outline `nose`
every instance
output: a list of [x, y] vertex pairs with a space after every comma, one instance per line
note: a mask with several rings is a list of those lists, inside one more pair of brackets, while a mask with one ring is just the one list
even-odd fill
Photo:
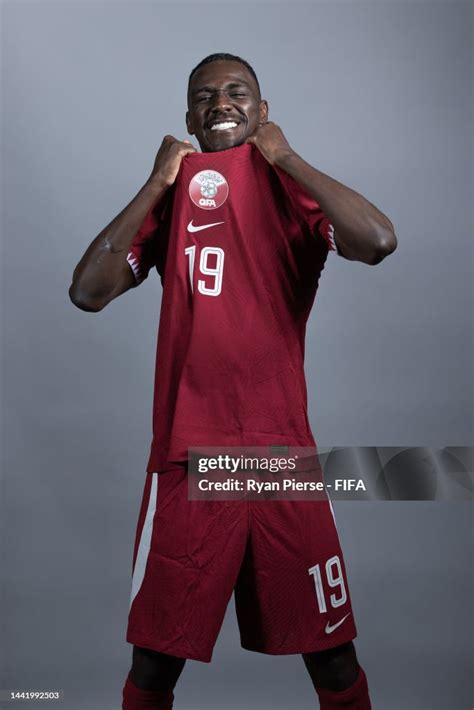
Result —
[[213, 97], [211, 109], [214, 113], [215, 112], [223, 111], [229, 109], [233, 109], [228, 95], [225, 90], [216, 90]]

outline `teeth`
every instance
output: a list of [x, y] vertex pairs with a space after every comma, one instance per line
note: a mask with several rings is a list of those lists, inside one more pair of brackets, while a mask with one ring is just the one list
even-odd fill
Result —
[[211, 130], [225, 130], [233, 128], [235, 128], [238, 124], [232, 121], [230, 122], [223, 122], [215, 124], [211, 127]]

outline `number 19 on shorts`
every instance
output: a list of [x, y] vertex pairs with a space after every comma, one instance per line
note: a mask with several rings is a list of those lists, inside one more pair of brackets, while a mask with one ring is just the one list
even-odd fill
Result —
[[322, 575], [324, 574], [328, 585], [336, 590], [335, 594], [330, 594], [329, 600], [332, 607], [336, 608], [343, 605], [347, 599], [347, 594], [345, 588], [341, 565], [338, 555], [328, 559], [322, 572], [320, 563], [308, 569], [308, 573], [313, 576], [318, 604], [319, 610], [322, 613], [327, 612], [327, 606], [324, 591]]

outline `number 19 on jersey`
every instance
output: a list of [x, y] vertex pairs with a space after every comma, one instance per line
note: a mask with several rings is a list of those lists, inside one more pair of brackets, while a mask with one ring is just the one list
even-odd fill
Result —
[[[224, 250], [219, 247], [207, 247], [202, 248], [199, 258], [199, 273], [206, 276], [214, 277], [214, 282], [212, 286], [207, 286], [203, 279], [198, 279], [198, 290], [201, 294], [211, 296], [217, 296], [221, 293], [224, 263]], [[186, 256], [189, 257], [189, 275], [192, 292], [193, 290], [193, 277], [196, 259], [196, 244], [185, 249]], [[215, 257], [215, 266], [209, 266], [209, 257]]]

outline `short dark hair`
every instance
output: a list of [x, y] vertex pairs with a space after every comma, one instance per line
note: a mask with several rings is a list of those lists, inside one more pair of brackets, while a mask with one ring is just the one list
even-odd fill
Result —
[[240, 63], [246, 67], [255, 80], [260, 94], [260, 85], [253, 67], [244, 59], [238, 56], [228, 53], [214, 53], [209, 55], [199, 62], [190, 73], [188, 83], [188, 88], [194, 74], [204, 65], [217, 61], [235, 61]]

